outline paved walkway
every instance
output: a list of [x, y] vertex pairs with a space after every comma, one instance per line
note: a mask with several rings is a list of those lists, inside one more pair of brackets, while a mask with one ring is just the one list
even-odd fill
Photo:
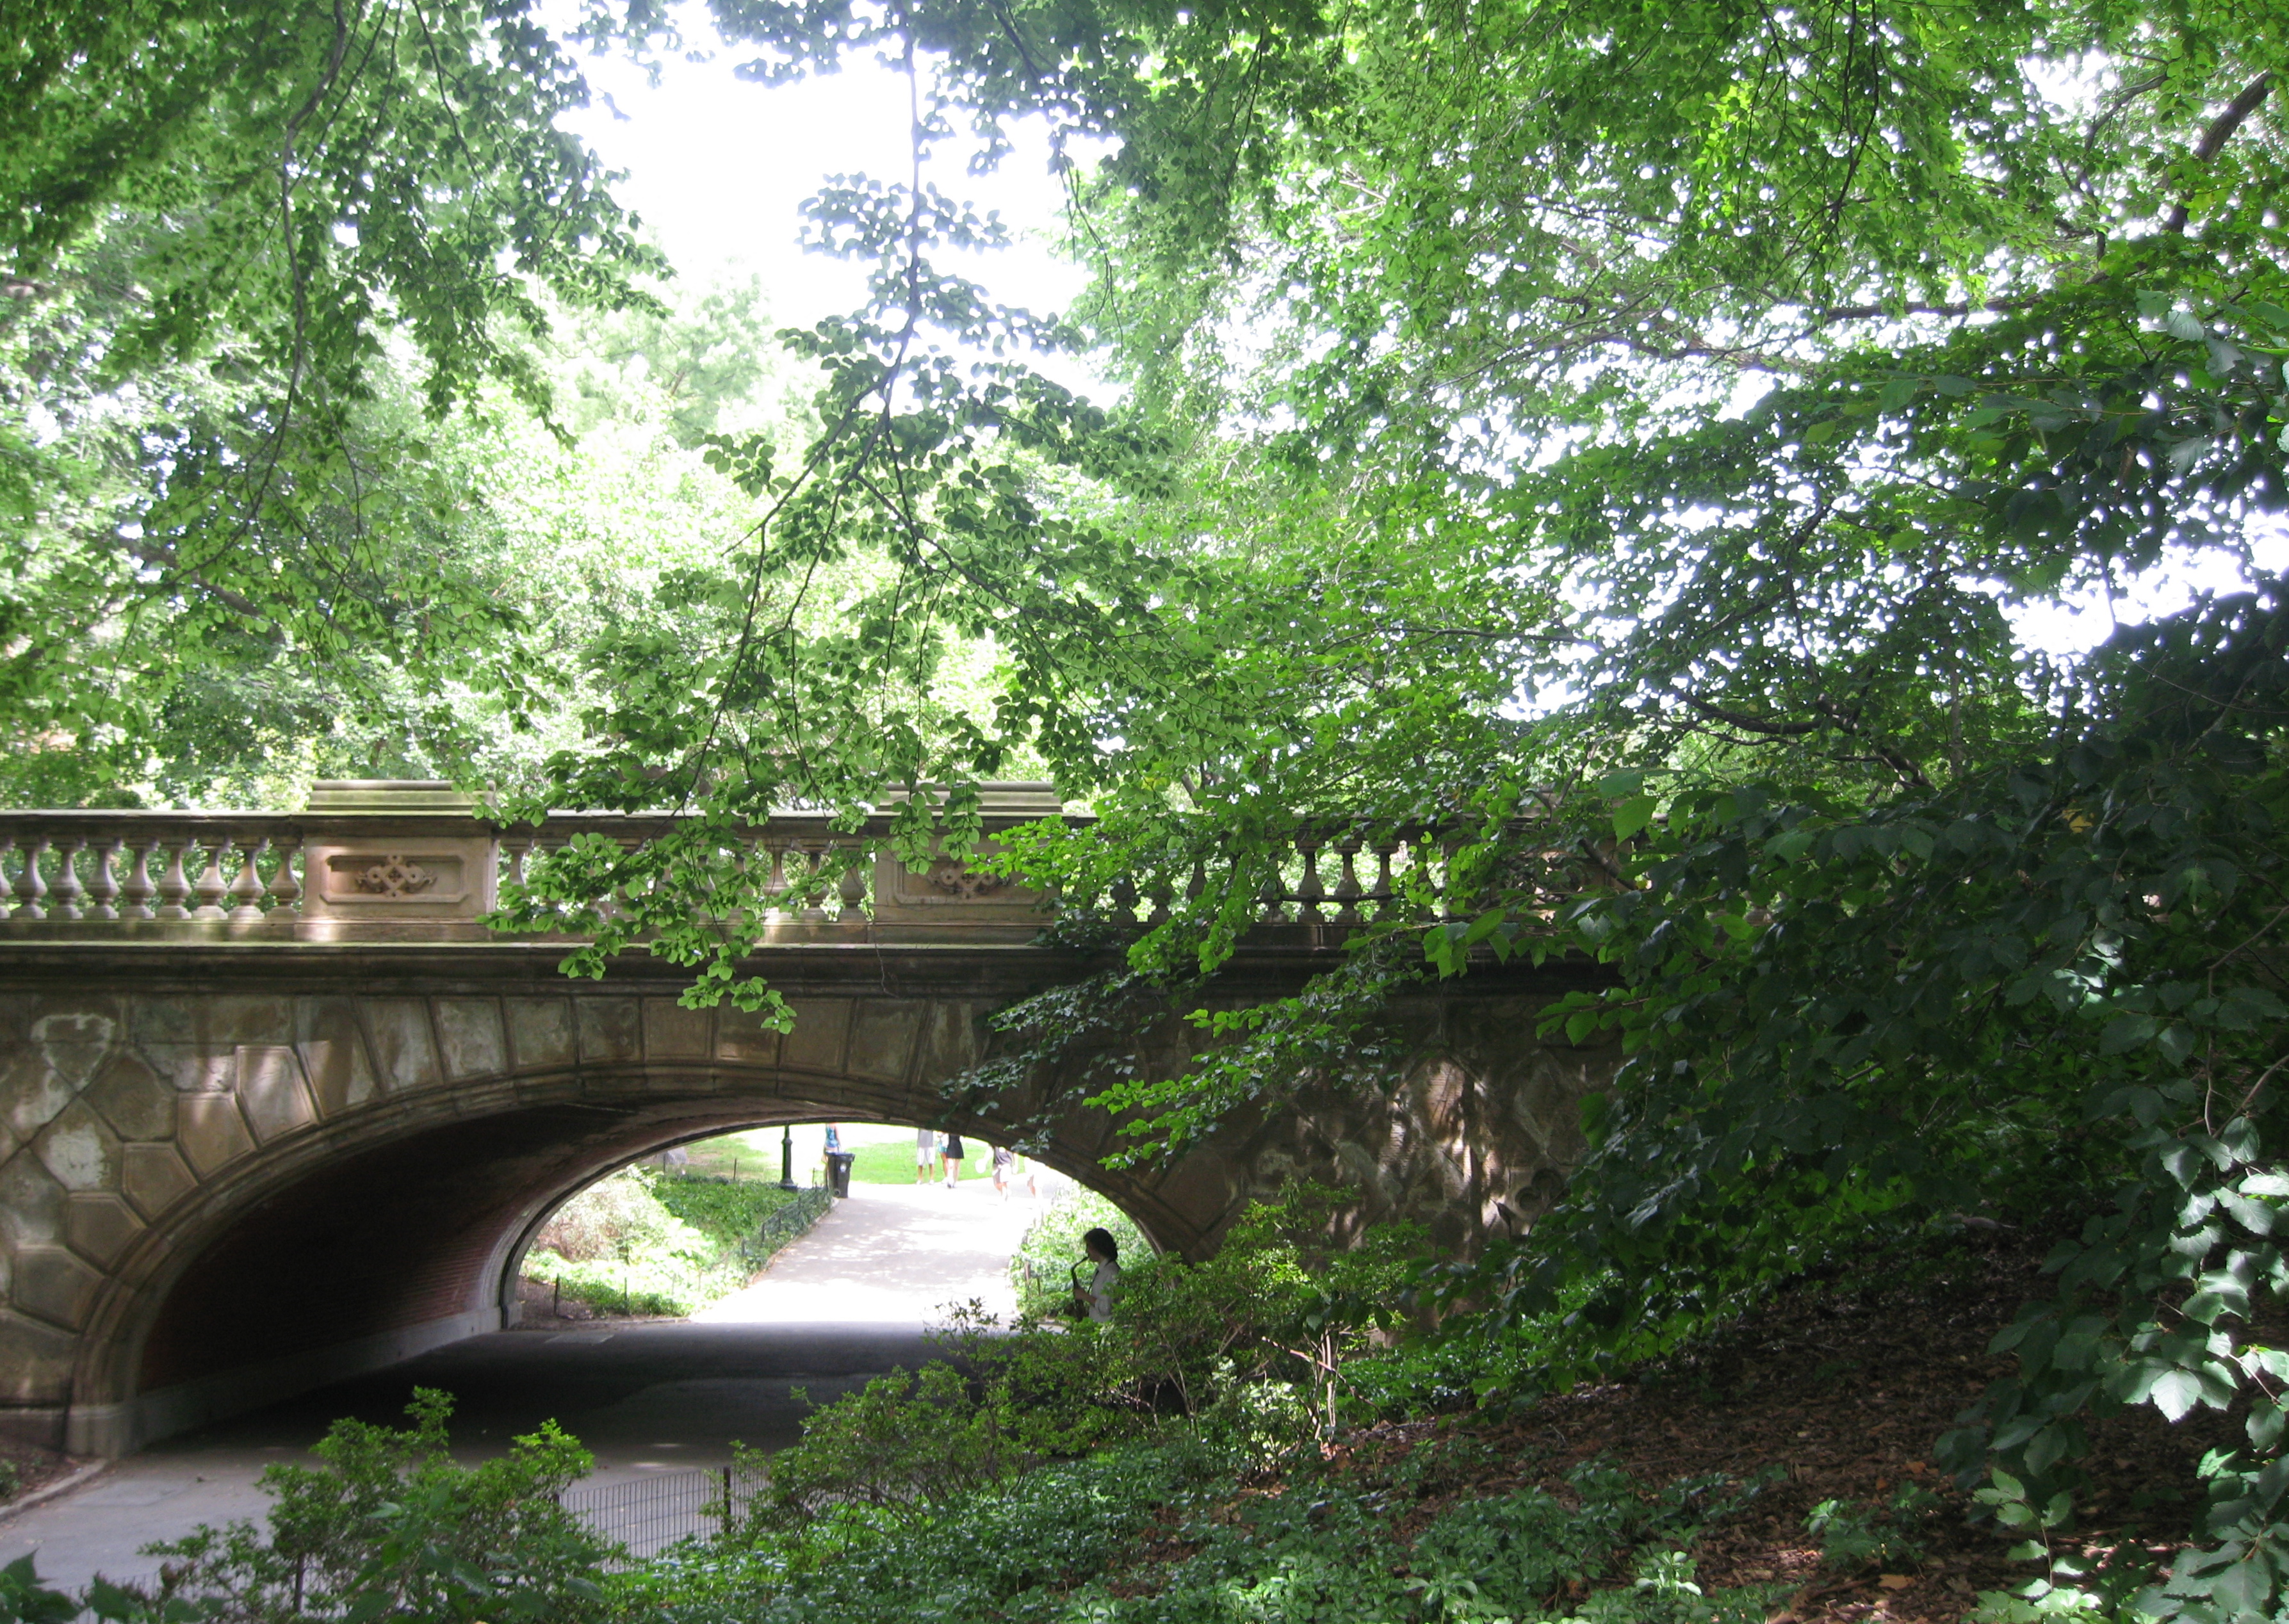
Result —
[[838, 1202], [802, 1240], [780, 1252], [754, 1284], [693, 1316], [695, 1322], [713, 1324], [900, 1323], [943, 1320], [942, 1308], [975, 1300], [1005, 1320], [1014, 1315], [1017, 1302], [1008, 1278], [1008, 1262], [1041, 1205], [1019, 1195], [1001, 1205], [987, 1180], [958, 1185], [855, 1185], [852, 1198]]
[[469, 1339], [402, 1365], [155, 1445], [76, 1491], [0, 1521], [0, 1564], [31, 1553], [44, 1581], [77, 1589], [98, 1572], [124, 1580], [156, 1573], [157, 1561], [137, 1554], [142, 1544], [180, 1537], [200, 1524], [261, 1518], [269, 1503], [254, 1481], [267, 1464], [309, 1461], [306, 1450], [337, 1417], [398, 1421], [413, 1386], [437, 1387], [456, 1395], [455, 1453], [470, 1461], [503, 1451], [510, 1439], [554, 1418], [596, 1454], [598, 1484], [727, 1461], [733, 1439], [770, 1450], [794, 1441], [810, 1406], [793, 1397], [799, 1388], [812, 1404], [831, 1400], [897, 1365], [910, 1369], [936, 1353], [922, 1334], [942, 1304], [976, 1298], [1008, 1312], [1007, 1259], [1039, 1206], [1017, 1198], [1004, 1209], [984, 1181], [960, 1188], [860, 1185], [808, 1235], [782, 1251], [758, 1282], [690, 1322], [601, 1323], [568, 1330], [525, 1329]]

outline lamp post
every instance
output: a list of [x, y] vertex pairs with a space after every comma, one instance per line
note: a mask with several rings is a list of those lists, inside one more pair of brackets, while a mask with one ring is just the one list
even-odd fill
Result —
[[782, 1177], [779, 1187], [787, 1190], [796, 1190], [800, 1188], [794, 1178], [793, 1168], [793, 1150], [792, 1125], [785, 1125], [783, 1128], [782, 1149]]

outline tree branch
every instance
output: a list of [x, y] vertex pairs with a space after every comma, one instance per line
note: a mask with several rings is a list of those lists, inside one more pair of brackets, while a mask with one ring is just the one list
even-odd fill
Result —
[[[2267, 98], [2273, 76], [2269, 70], [2261, 74], [2241, 91], [2206, 130], [2192, 153], [2197, 162], [2205, 164], [2213, 161], [2226, 142]], [[2182, 198], [2172, 210], [2164, 225], [2166, 231], [2182, 235], [2189, 223], [2189, 203]]]

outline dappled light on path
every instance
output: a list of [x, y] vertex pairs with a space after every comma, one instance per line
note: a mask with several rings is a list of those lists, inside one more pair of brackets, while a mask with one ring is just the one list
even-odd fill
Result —
[[1026, 1229], [1047, 1204], [1014, 1194], [1005, 1206], [986, 1182], [979, 1181], [950, 1190], [936, 1182], [916, 1185], [859, 1184], [807, 1234], [780, 1252], [754, 1282], [691, 1317], [706, 1323], [913, 1323], [943, 1321], [947, 1306], [979, 1299], [989, 1311], [1007, 1319], [1017, 1306], [1008, 1274], [1009, 1261]]

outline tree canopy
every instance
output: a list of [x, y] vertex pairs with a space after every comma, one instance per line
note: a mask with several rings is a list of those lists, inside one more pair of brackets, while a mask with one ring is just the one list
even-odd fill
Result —
[[[1594, 957], [1614, 983], [1552, 1009], [1553, 1038], [1619, 1038], [1627, 1060], [1590, 1118], [1594, 1150], [1552, 1218], [1454, 1279], [1489, 1324], [1568, 1301], [1583, 1366], [1664, 1345], [1837, 1248], [1981, 1214], [2087, 1217], [2053, 1258], [2059, 1292], [2010, 1333], [2022, 1369], [1949, 1445], [2008, 1520], [2044, 1530], [2070, 1518], [2086, 1415], [2129, 1403], [2243, 1413], [2250, 1448], [2214, 1462], [2213, 1540], [2141, 1603], [2149, 1613], [2226, 1617], [2289, 1589], [2283, 1355], [2250, 1328], [2289, 1278], [2280, 1250], [2286, 584], [2277, 576], [2289, 405], [2288, 140], [2278, 8], [2199, 0], [1214, 3], [1143, 0], [715, 0], [711, 18], [763, 85], [875, 52], [913, 84], [911, 171], [833, 181], [809, 206], [818, 245], [873, 267], [866, 306], [781, 338], [817, 382], [805, 412], [671, 427], [738, 495], [576, 640], [581, 698], [510, 808], [676, 806], [691, 816], [634, 850], [596, 842], [538, 864], [512, 917], [592, 927], [601, 956], [647, 942], [695, 967], [698, 996], [775, 1001], [742, 967], [765, 901], [724, 854], [727, 830], [790, 800], [849, 813], [900, 796], [899, 850], [975, 837], [977, 781], [1040, 770], [1097, 816], [1017, 837], [1002, 862], [1132, 939], [1124, 969], [1005, 1017], [1015, 1054], [1137, 1006], [1191, 1007], [1299, 828], [1442, 842], [1417, 879], [1444, 917], [1383, 919], [1305, 996], [1217, 1018], [1222, 1043], [1196, 1075], [1109, 1085], [1148, 1154], [1306, 1076], [1349, 1077], [1390, 986], [1521, 955]], [[11, 412], [0, 446], [20, 513], [4, 636], [12, 737], [101, 749], [140, 615], [195, 634], [163, 680], [240, 637], [312, 664], [367, 639], [408, 684], [475, 683], [525, 716], [533, 645], [483, 587], [465, 530], [428, 531], [430, 457], [367, 492], [370, 467], [483, 399], [554, 412], [531, 342], [560, 310], [642, 310], [652, 259], [554, 114], [582, 94], [575, 60], [522, 5], [251, 8], [186, 3], [115, 12], [19, 5], [3, 28]], [[1003, 236], [930, 163], [965, 129], [996, 152], [1037, 115], [1070, 166], [1069, 243], [1096, 281], [1064, 319], [1009, 308], [945, 259]], [[2096, 650], [2054, 657], [2021, 642], [2013, 612], [2092, 593], [2130, 611]], [[2159, 617], [2136, 601], [2157, 567], [2200, 557], [2239, 580]], [[1030, 349], [1092, 346], [1119, 398], [1091, 404], [1042, 376]], [[591, 5], [588, 43], [657, 49], [675, 16]], [[1117, 915], [1120, 880], [1174, 904], [1150, 930]]]

